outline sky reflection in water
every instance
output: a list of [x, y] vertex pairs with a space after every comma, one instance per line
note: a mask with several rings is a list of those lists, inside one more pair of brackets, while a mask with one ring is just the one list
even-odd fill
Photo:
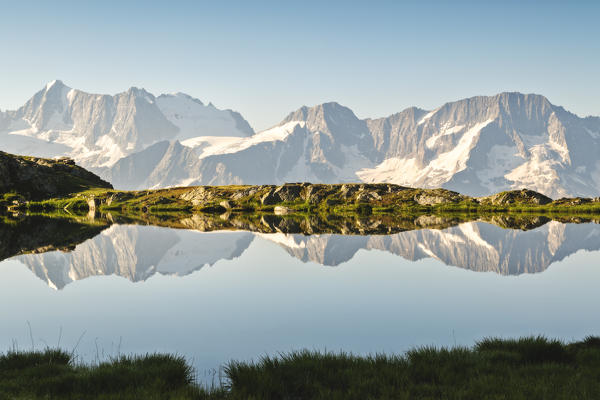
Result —
[[61, 346], [71, 350], [83, 334], [76, 351], [84, 360], [93, 361], [120, 353], [173, 352], [187, 356], [197, 368], [201, 380], [211, 380], [206, 371], [233, 359], [249, 359], [294, 349], [347, 350], [355, 353], [400, 352], [419, 345], [470, 345], [482, 337], [542, 334], [569, 340], [600, 333], [600, 319], [596, 317], [600, 295], [597, 290], [600, 228], [597, 224], [568, 225], [552, 222], [529, 232], [513, 231], [481, 223], [469, 223], [440, 231], [426, 230], [371, 237], [331, 235], [263, 235], [246, 232], [204, 233], [143, 226], [114, 226], [79, 245], [70, 253], [54, 252], [13, 257], [0, 263], [1, 349], [32, 347], [27, 322], [31, 324], [35, 347], [56, 346], [62, 328]]

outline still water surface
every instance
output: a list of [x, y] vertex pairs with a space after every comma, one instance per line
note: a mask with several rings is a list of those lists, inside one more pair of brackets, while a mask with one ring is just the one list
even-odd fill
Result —
[[0, 262], [0, 350], [19, 348], [37, 348], [60, 345], [86, 361], [103, 360], [121, 353], [169, 352], [183, 355], [195, 366], [201, 381], [211, 381], [213, 372], [229, 360], [248, 360], [297, 349], [342, 350], [358, 354], [402, 352], [412, 347], [431, 344], [439, 346], [469, 345], [486, 336], [508, 337], [539, 334], [570, 340], [600, 333], [598, 306], [600, 302], [600, 224], [564, 224], [553, 221], [528, 231], [507, 229], [481, 222], [468, 222], [442, 230], [427, 229], [375, 236], [268, 234], [245, 232], [200, 232], [148, 226], [113, 225], [69, 251], [53, 251], [15, 256]]

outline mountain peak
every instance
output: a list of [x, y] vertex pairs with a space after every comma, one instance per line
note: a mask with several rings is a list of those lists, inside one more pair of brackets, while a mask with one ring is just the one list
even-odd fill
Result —
[[46, 86], [46, 91], [48, 91], [53, 88], [55, 87], [59, 88], [62, 87], [66, 87], [62, 81], [60, 80], [54, 80], [52, 81], [47, 83]]
[[192, 96], [182, 92], [172, 92], [174, 93], [163, 94], [159, 95], [157, 99], [165, 99], [170, 98], [183, 99], [191, 101], [200, 105], [204, 106], [204, 103], [200, 100]]
[[[456, 100], [429, 111], [411, 107], [385, 118], [360, 120], [351, 109], [333, 101], [300, 108], [290, 113], [281, 123], [301, 126], [293, 131], [280, 125], [276, 130], [253, 137], [254, 131], [239, 113], [220, 109], [180, 92], [155, 96], [142, 88], [134, 87], [113, 96], [92, 95], [65, 87], [61, 80], [49, 82], [18, 110], [0, 113], [0, 142], [4, 150], [40, 155], [66, 155], [131, 188], [178, 185], [194, 183], [211, 184], [255, 183], [315, 180], [322, 182], [354, 182], [358, 180], [397, 183], [407, 186], [442, 187], [478, 196], [515, 188], [526, 187], [553, 197], [572, 196], [597, 196], [600, 185], [600, 117], [582, 119], [549, 102], [545, 96], [511, 91]], [[165, 150], [153, 148], [153, 143], [172, 142], [171, 157], [165, 157]]]
[[542, 104], [552, 106], [548, 98], [542, 95], [534, 93], [508, 92], [502, 92], [492, 97], [498, 101], [509, 102], [522, 102], [527, 104], [532, 103], [540, 105]]
[[133, 86], [127, 90], [127, 93], [150, 95], [152, 95], [146, 89]]
[[350, 119], [358, 120], [352, 110], [335, 102], [326, 102], [311, 107], [303, 106], [288, 115], [281, 123], [282, 124], [293, 121], [305, 121], [310, 124], [319, 121], [324, 121], [335, 115], [342, 115]]

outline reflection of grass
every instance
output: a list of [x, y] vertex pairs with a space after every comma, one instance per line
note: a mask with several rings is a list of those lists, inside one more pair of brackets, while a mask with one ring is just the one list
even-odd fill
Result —
[[182, 358], [165, 355], [121, 358], [94, 366], [76, 365], [65, 352], [48, 350], [44, 352], [10, 353], [0, 358], [0, 398], [34, 398], [88, 399], [105, 398], [134, 399], [360, 399], [561, 399], [597, 399], [600, 392], [600, 338], [592, 337], [570, 344], [538, 337], [530, 337], [515, 340], [485, 339], [471, 348], [447, 348], [424, 347], [408, 351], [405, 355], [381, 355], [361, 357], [342, 353], [326, 353], [303, 351], [263, 358], [255, 363], [231, 362], [225, 366], [226, 386], [206, 390], [194, 384], [192, 371]]
[[50, 218], [42, 213], [25, 217], [15, 217], [11, 215], [0, 215], [0, 260], [21, 254], [45, 252], [59, 249], [64, 250], [71, 249], [88, 238], [94, 237], [110, 225], [106, 220], [92, 220], [84, 216], [79, 216], [65, 213], [63, 214], [52, 214]]
[[[367, 205], [357, 211], [343, 211], [330, 213], [326, 210], [314, 210], [297, 212], [287, 215], [275, 215], [272, 211], [256, 210], [252, 212], [228, 211], [221, 214], [219, 209], [215, 212], [206, 212], [173, 208], [149, 209], [104, 210], [91, 215], [84, 209], [63, 209], [35, 211], [28, 211], [27, 215], [64, 219], [83, 224], [108, 226], [114, 223], [152, 225], [183, 229], [191, 229], [203, 231], [230, 230], [242, 230], [265, 233], [272, 233], [276, 232], [312, 234], [327, 233], [352, 235], [361, 234], [391, 234], [409, 230], [426, 229], [443, 229], [471, 221], [483, 221], [503, 228], [527, 230], [537, 228], [552, 220], [564, 223], [575, 223], [598, 222], [598, 218], [592, 214], [579, 214], [500, 212], [477, 213], [440, 211], [429, 213], [410, 212], [384, 213], [369, 209]], [[11, 218], [3, 217], [9, 222]]]

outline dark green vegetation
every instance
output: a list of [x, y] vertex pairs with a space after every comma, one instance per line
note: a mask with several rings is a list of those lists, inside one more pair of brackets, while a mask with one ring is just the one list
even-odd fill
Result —
[[231, 362], [224, 368], [227, 378], [223, 386], [206, 390], [194, 383], [192, 370], [182, 358], [165, 355], [150, 355], [142, 357], [125, 357], [93, 366], [74, 364], [69, 355], [60, 351], [9, 353], [0, 357], [0, 399], [24, 399], [47, 398], [74, 399], [394, 399], [596, 399], [600, 397], [600, 338], [589, 337], [582, 341], [566, 344], [538, 336], [514, 340], [486, 339], [469, 348], [443, 348], [425, 347], [409, 351], [403, 356], [378, 356], [361, 357], [345, 354], [323, 353], [304, 351], [264, 358], [255, 363]]
[[121, 357], [111, 361], [92, 366], [88, 366], [74, 363], [71, 355], [59, 350], [48, 350], [41, 352], [11, 352], [0, 357], [0, 400], [9, 399], [159, 399], [187, 399], [200, 398], [202, 391], [194, 385], [193, 371], [183, 358], [167, 355], [148, 355], [141, 357]]
[[600, 338], [591, 338], [568, 345], [538, 337], [514, 340], [488, 339], [481, 341], [473, 348], [456, 348], [450, 349], [426, 347], [409, 351], [403, 356], [389, 356], [357, 357], [345, 354], [324, 354], [312, 352], [298, 352], [276, 358], [264, 358], [258, 364], [231, 363], [226, 370], [231, 383], [231, 398], [276, 399], [575, 399], [595, 399], [600, 397]]

